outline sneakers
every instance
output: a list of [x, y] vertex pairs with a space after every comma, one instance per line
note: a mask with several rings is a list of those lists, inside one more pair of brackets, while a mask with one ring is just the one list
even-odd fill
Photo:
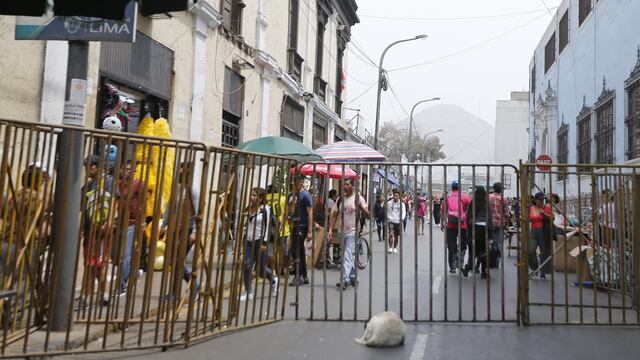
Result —
[[344, 290], [347, 289], [351, 282], [350, 281], [346, 281], [341, 284], [340, 282], [336, 283], [336, 288], [337, 286], [340, 290], [340, 288]]
[[139, 269], [137, 273], [137, 279], [138, 279], [142, 278], [145, 273], [143, 269]]
[[397, 248], [393, 248], [393, 253], [398, 254], [398, 249]]
[[126, 296], [127, 290], [127, 284], [122, 284], [118, 292], [118, 296], [121, 297]]
[[249, 291], [248, 293], [248, 295], [246, 291], [242, 293], [240, 297], [240, 301], [247, 301], [247, 299], [249, 300], [253, 300], [254, 296], [253, 291]]
[[297, 286], [310, 284], [308, 278], [304, 278], [296, 277], [290, 281], [289, 285], [292, 286]]
[[393, 248], [389, 247], [391, 248], [388, 248], [388, 253], [393, 253]]
[[99, 301], [99, 305], [103, 307], [108, 306], [109, 306], [109, 295], [107, 294], [103, 294], [102, 298]]

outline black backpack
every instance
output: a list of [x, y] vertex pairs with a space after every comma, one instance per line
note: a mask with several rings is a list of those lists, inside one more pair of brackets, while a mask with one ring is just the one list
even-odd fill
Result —
[[266, 224], [267, 218], [269, 219], [269, 228], [267, 233], [268, 237], [262, 241], [275, 244], [279, 236], [279, 228], [280, 230], [279, 222], [280, 224], [279, 218], [276, 213], [278, 206], [275, 212], [272, 207], [268, 205], [263, 205], [260, 210], [263, 214], [262, 220], [263, 222], [263, 230]]

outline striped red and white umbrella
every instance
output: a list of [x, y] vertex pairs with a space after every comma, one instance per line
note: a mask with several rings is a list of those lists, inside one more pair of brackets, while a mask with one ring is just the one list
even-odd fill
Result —
[[385, 161], [386, 157], [368, 145], [347, 141], [342, 141], [331, 144], [327, 144], [315, 150], [326, 162], [368, 162], [366, 161], [374, 162]]
[[[326, 177], [328, 172], [329, 177], [334, 179], [338, 179], [343, 177], [353, 179], [357, 178], [357, 173], [347, 165], [318, 163], [318, 164], [309, 163], [299, 167], [297, 171], [301, 174], [305, 176], [311, 176], [315, 174], [321, 177]], [[295, 173], [296, 169], [295, 167], [291, 169], [291, 173]]]

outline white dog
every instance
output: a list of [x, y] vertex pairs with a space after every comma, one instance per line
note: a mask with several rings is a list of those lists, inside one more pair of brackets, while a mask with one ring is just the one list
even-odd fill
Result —
[[389, 311], [386, 311], [375, 315], [367, 322], [363, 336], [360, 338], [356, 338], [355, 341], [360, 344], [372, 347], [390, 347], [402, 345], [404, 342], [406, 332], [406, 328], [403, 321], [393, 312]]

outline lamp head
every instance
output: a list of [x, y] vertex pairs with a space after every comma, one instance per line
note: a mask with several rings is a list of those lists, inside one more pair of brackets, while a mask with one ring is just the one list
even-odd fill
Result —
[[420, 35], [416, 35], [415, 38], [416, 39], [425, 39], [429, 36], [425, 34], [418, 34]]

